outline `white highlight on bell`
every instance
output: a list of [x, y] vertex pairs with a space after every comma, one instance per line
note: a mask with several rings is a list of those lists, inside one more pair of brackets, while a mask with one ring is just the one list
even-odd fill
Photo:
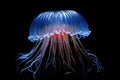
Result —
[[[66, 32], [65, 32], [64, 28], [63, 31], [57, 32], [59, 31], [56, 31], [52, 33], [43, 35], [43, 36], [36, 35], [30, 36], [27, 38], [33, 42], [40, 40], [41, 42], [44, 38], [48, 37], [46, 38], [49, 38], [55, 34], [65, 33], [71, 36], [75, 36], [77, 38], [81, 38], [77, 36], [82, 36], [83, 38], [82, 34], [83, 35], [87, 37], [90, 35], [91, 31], [88, 32], [90, 33], [84, 32], [80, 32], [82, 31], [74, 33]], [[85, 38], [85, 37], [84, 36], [84, 38]]]

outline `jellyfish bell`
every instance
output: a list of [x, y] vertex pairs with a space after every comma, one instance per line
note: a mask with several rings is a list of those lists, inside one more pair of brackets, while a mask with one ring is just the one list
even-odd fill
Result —
[[[19, 68], [21, 73], [22, 72], [26, 70], [32, 73], [34, 78], [36, 77], [40, 70], [43, 65], [46, 70], [51, 64], [53, 69], [49, 69], [54, 71], [51, 72], [57, 71], [56, 70], [62, 66], [64, 70], [64, 73], [69, 72], [72, 74], [73, 73], [77, 73], [75, 72], [80, 71], [81, 73], [85, 73], [90, 72], [93, 66], [95, 68], [97, 72], [101, 71], [102, 67], [100, 63], [95, 55], [86, 51], [82, 44], [80, 40], [81, 38], [85, 38], [89, 36], [91, 32], [88, 27], [88, 25], [86, 21], [83, 17], [82, 15], [75, 11], [71, 10], [62, 10], [60, 11], [49, 11], [40, 13], [39, 15], [34, 18], [30, 26], [30, 29], [28, 39], [32, 42], [36, 42], [34, 47], [31, 50], [31, 51], [18, 57], [17, 61], [18, 60], [20, 60], [20, 62], [17, 67], [18, 70]], [[77, 70], [73, 67], [78, 64], [81, 69], [79, 70]], [[88, 67], [84, 67], [86, 63]], [[83, 58], [83, 56], [86, 60], [85, 62]], [[46, 59], [43, 58], [46, 57]], [[70, 42], [71, 40], [71, 44]], [[44, 65], [43, 63], [44, 61]], [[85, 70], [86, 68], [86, 72]], [[24, 65], [26, 66], [23, 66]]]
[[39, 14], [39, 15], [35, 17], [30, 26], [30, 30], [29, 34], [28, 39], [32, 42], [40, 40], [40, 41], [46, 37], [49, 37], [55, 35], [53, 34], [65, 33], [70, 35], [71, 36], [76, 36], [76, 38], [84, 38], [88, 36], [89, 36], [91, 31], [88, 29], [88, 25], [86, 21], [81, 14], [77, 13], [76, 11], [70, 10], [62, 10], [60, 11], [53, 11], [43, 12]]

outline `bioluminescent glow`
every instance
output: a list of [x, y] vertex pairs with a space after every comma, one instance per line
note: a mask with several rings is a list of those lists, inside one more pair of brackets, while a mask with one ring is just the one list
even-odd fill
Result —
[[[44, 66], [45, 70], [49, 65], [52, 65], [53, 69], [53, 70], [57, 70], [58, 65], [59, 67], [63, 66], [64, 69], [69, 72], [76, 72], [76, 71], [73, 66], [79, 64], [81, 72], [84, 74], [90, 71], [92, 68], [93, 67], [95, 68], [97, 72], [101, 71], [102, 67], [97, 58], [94, 54], [87, 52], [84, 48], [80, 40], [81, 38], [85, 38], [84, 39], [89, 36], [91, 32], [88, 27], [88, 25], [86, 21], [83, 17], [82, 15], [75, 11], [71, 10], [62, 10], [60, 11], [53, 11], [43, 12], [36, 16], [32, 22], [30, 28], [30, 30], [28, 38], [31, 42], [35, 42], [35, 45], [32, 50], [28, 53], [27, 53], [20, 56], [16, 59], [20, 61], [17, 67], [17, 70], [20, 70], [21, 73], [26, 70], [32, 73], [34, 78], [38, 76], [40, 73], [40, 69], [42, 65], [43, 59], [44, 61], [44, 56], [47, 55], [47, 60], [46, 58], [44, 62], [45, 62]], [[88, 67], [84, 67], [86, 63]], [[86, 60], [86, 61], [83, 60], [83, 56]], [[85, 68], [87, 68], [86, 70], [85, 72]]]

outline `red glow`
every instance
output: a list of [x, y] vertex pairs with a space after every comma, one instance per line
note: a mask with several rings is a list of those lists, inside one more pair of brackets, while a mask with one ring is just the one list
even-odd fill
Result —
[[61, 38], [66, 35], [68, 34], [64, 32], [60, 32], [59, 34], [54, 33], [56, 34], [52, 35], [52, 37], [57, 38]]

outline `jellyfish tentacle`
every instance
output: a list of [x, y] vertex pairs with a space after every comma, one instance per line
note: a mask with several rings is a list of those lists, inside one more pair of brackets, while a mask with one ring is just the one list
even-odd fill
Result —
[[[40, 43], [41, 42], [37, 43], [36, 41], [36, 43], [32, 50], [28, 53], [21, 56], [16, 59], [19, 60], [23, 59], [18, 65], [16, 69], [17, 69], [17, 71], [20, 66], [21, 64], [22, 66], [22, 62], [23, 63], [29, 59], [33, 56], [37, 48], [39, 47]], [[35, 55], [31, 60], [31, 62], [33, 58], [34, 60]], [[28, 56], [25, 56], [26, 55]], [[24, 56], [26, 57], [23, 57]], [[29, 61], [28, 60], [28, 62], [29, 62]], [[26, 64], [27, 64], [27, 63], [26, 62]]]
[[74, 49], [76, 52], [75, 53], [79, 56], [77, 56], [80, 62], [81, 66], [83, 69], [81, 69], [84, 74], [84, 62], [82, 58], [82, 55], [84, 55], [84, 53], [81, 48], [78, 44], [75, 37], [73, 35], [72, 38]]
[[[52, 47], [49, 48], [48, 56], [45, 67], [46, 69], [48, 67], [52, 60], [51, 57], [52, 54], [51, 53], [52, 50], [51, 49]], [[53, 42], [52, 44], [52, 39], [50, 37], [50, 46], [52, 46]]]
[[100, 62], [96, 56], [97, 55], [91, 54], [93, 53], [88, 52], [89, 57], [90, 55], [91, 60], [90, 60], [93, 66], [96, 67], [96, 71], [99, 72], [100, 72], [104, 69], [103, 68]]

